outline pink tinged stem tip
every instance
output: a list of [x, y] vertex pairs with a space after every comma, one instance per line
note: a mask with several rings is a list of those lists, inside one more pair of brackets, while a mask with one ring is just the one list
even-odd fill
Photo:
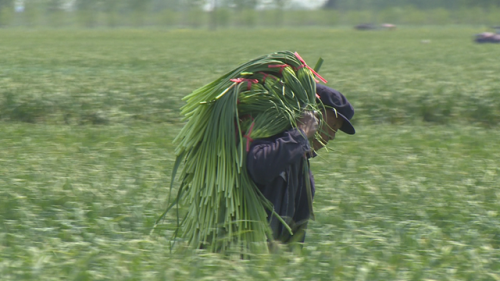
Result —
[[294, 54], [301, 63], [302, 61], [302, 65], [298, 67], [306, 67], [320, 80], [324, 83], [326, 84], [327, 82], [327, 80], [318, 74], [314, 69], [307, 65], [303, 58], [297, 53], [299, 52], [295, 52]]
[[248, 90], [250, 90], [253, 83], [257, 83], [260, 82], [256, 79], [239, 78], [234, 78], [236, 79], [230, 79], [230, 81], [237, 83], [248, 82], [247, 87]]

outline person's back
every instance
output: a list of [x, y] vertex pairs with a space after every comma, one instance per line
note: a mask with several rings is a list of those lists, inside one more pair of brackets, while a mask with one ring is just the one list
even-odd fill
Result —
[[[323, 119], [323, 125], [318, 123], [317, 113], [306, 111], [297, 121], [297, 128], [293, 128], [269, 138], [254, 140], [251, 145], [247, 155], [247, 171], [264, 196], [273, 204], [275, 212], [282, 217], [292, 230], [293, 236], [280, 221], [268, 212], [270, 226], [273, 232], [273, 239], [285, 243], [304, 241], [308, 221], [312, 215], [312, 202], [315, 192], [315, 184], [312, 174], [309, 169], [309, 159], [315, 155], [315, 151], [319, 150], [335, 137], [337, 130], [341, 130], [348, 134], [354, 134], [355, 130], [349, 120], [353, 117], [354, 109], [344, 96], [339, 92], [323, 85], [317, 84], [317, 95], [326, 108], [322, 113]], [[311, 142], [318, 130], [321, 141], [315, 140]]]
[[[275, 212], [279, 214], [289, 224], [292, 229], [293, 233], [297, 232], [300, 226], [304, 226], [310, 216], [310, 208], [306, 191], [306, 179], [310, 181], [312, 196], [314, 195], [314, 181], [309, 172], [309, 179], [304, 174], [304, 165], [308, 160], [310, 154], [311, 148], [308, 141], [303, 132], [298, 129], [292, 129], [278, 135], [265, 139], [255, 140], [252, 144], [248, 153], [247, 160], [247, 169], [249, 174], [265, 197], [273, 204]], [[281, 224], [277, 218], [270, 217], [270, 225], [273, 232], [273, 238], [284, 243], [290, 242], [291, 237], [289, 231]], [[297, 240], [303, 241], [303, 236]]]

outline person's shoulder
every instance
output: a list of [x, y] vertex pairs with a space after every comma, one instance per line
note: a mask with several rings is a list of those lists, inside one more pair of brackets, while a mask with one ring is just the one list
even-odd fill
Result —
[[277, 139], [282, 138], [288, 136], [288, 132], [289, 132], [295, 129], [289, 129], [269, 137], [263, 138], [255, 139], [252, 141], [252, 145], [262, 144], [275, 142]]
[[284, 132], [277, 134], [269, 137], [256, 139], [252, 142], [257, 143], [261, 143], [272, 142], [281, 137], [284, 135]]

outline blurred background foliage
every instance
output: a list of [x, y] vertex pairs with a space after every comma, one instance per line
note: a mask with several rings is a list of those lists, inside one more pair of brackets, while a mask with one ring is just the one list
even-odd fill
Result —
[[498, 46], [473, 43], [473, 34], [479, 32], [481, 27], [434, 27], [406, 27], [396, 31], [381, 31], [367, 32], [341, 28], [226, 29], [215, 32], [192, 29], [159, 30], [145, 29], [70, 29], [26, 30], [12, 29], [0, 30], [2, 41], [0, 45], [0, 121], [52, 124], [120, 124], [139, 121], [144, 122], [182, 124], [179, 107], [183, 105], [182, 97], [251, 59], [278, 50], [297, 50], [312, 66], [320, 56], [325, 60], [320, 73], [329, 80], [329, 85], [346, 94], [357, 109], [355, 120], [358, 124], [411, 124], [415, 122], [434, 124], [475, 123], [490, 127], [500, 124], [500, 116]]
[[[178, 123], [182, 96], [242, 63], [240, 53], [248, 59], [277, 50], [291, 49], [323, 57], [328, 62], [321, 71], [334, 79], [335, 87], [352, 94], [357, 106], [368, 117], [358, 116], [357, 122], [407, 124], [416, 119], [445, 125], [458, 120], [493, 126], [500, 122], [500, 102], [497, 97], [500, 87], [497, 81], [498, 65], [493, 49], [472, 44], [472, 35], [500, 24], [500, 0], [343, 0], [311, 1], [283, 0], [18, 0], [0, 0], [1, 63], [0, 78], [0, 121], [17, 121], [33, 123], [79, 123], [104, 124], [137, 120]], [[397, 25], [401, 32], [352, 32], [352, 26], [361, 23], [381, 24], [389, 22]], [[201, 61], [195, 63], [198, 69], [187, 66], [186, 52]], [[440, 26], [459, 26], [455, 29], [439, 30]], [[242, 47], [235, 52], [225, 45], [235, 48], [235, 43]], [[192, 79], [184, 78], [194, 72], [199, 76]], [[256, 46], [255, 42], [268, 42], [271, 37], [273, 42]], [[219, 29], [222, 33], [205, 32], [209, 29]]]
[[420, 25], [451, 24], [469, 24], [492, 25], [499, 24], [500, 12], [500, 0], [344, 0], [303, 1], [293, 0], [91, 0], [0, 0], [0, 26], [4, 27], [87, 28], [109, 27], [113, 28], [122, 27], [207, 28], [278, 26], [317, 26], [350, 25], [362, 23], [384, 23]]

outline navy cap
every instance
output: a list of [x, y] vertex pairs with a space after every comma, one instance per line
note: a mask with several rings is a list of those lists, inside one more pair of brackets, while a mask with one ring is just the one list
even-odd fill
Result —
[[350, 121], [354, 114], [354, 109], [345, 96], [338, 91], [321, 84], [316, 84], [316, 91], [320, 98], [323, 104], [331, 107], [335, 108], [339, 116], [344, 119], [343, 125], [340, 130], [348, 134], [355, 134], [355, 130]]

